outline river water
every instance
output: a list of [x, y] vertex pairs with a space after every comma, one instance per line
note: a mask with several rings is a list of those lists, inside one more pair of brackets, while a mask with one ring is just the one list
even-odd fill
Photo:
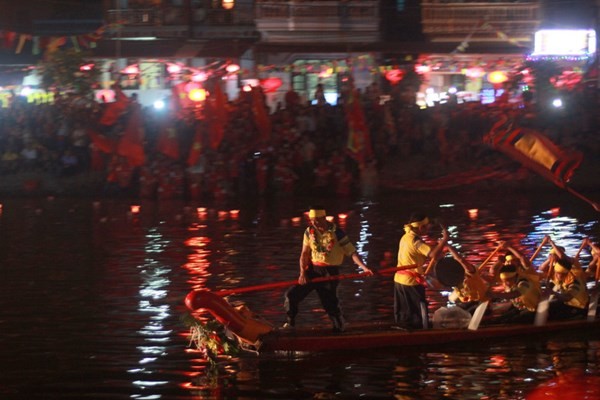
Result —
[[[207, 362], [189, 345], [188, 330], [182, 319], [187, 313], [182, 300], [192, 288], [222, 289], [296, 279], [301, 240], [305, 223], [301, 214], [311, 203], [311, 199], [272, 199], [228, 205], [142, 202], [138, 213], [130, 211], [133, 202], [124, 200], [40, 198], [36, 199], [3, 199], [0, 217], [0, 399], [499, 399], [522, 399], [537, 386], [563, 373], [597, 375], [600, 371], [600, 339], [579, 332], [548, 338], [524, 338], [488, 343], [405, 349], [386, 349], [325, 354], [248, 355], [223, 362], [217, 373], [208, 374]], [[573, 255], [586, 235], [599, 242], [599, 213], [577, 199], [550, 188], [549, 193], [422, 193], [383, 195], [373, 200], [320, 200], [332, 216], [348, 215], [339, 221], [371, 268], [380, 268], [387, 253], [394, 260], [403, 225], [412, 211], [424, 211], [445, 221], [450, 228], [452, 240], [473, 263], [481, 262], [493, 249], [497, 240], [508, 240], [531, 255], [546, 233]], [[339, 292], [348, 323], [392, 320], [392, 287], [391, 276], [342, 281]], [[282, 288], [231, 297], [279, 326], [284, 321]], [[315, 294], [304, 300], [298, 325], [328, 324]], [[585, 250], [581, 256], [584, 266], [591, 256]], [[549, 249], [543, 250], [536, 262], [540, 264]], [[344, 272], [358, 271], [349, 264]]]

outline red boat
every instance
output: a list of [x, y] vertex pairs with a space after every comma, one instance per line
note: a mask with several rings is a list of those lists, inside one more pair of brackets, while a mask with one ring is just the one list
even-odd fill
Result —
[[186, 306], [193, 311], [207, 310], [222, 324], [235, 334], [244, 347], [260, 352], [296, 351], [301, 352], [312, 352], [426, 345], [498, 340], [511, 337], [534, 337], [561, 332], [596, 332], [600, 326], [600, 319], [596, 318], [576, 320], [549, 322], [541, 327], [531, 324], [518, 324], [487, 326], [482, 326], [472, 330], [466, 328], [456, 329], [434, 329], [407, 331], [394, 329], [389, 323], [350, 324], [343, 333], [332, 333], [331, 328], [302, 328], [284, 329], [276, 328], [266, 321], [260, 319], [246, 309], [233, 307], [223, 298], [209, 291], [191, 291], [186, 298]]

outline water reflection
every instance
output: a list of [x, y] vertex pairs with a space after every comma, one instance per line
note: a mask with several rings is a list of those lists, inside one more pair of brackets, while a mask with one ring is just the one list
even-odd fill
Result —
[[[0, 398], [20, 399], [99, 398], [174, 399], [266, 398], [481, 399], [521, 399], [538, 385], [575, 369], [586, 375], [599, 375], [600, 342], [584, 334], [542, 340], [534, 338], [486, 344], [383, 350], [337, 354], [266, 357], [247, 356], [221, 362], [218, 375], [210, 375], [206, 360], [188, 346], [187, 330], [179, 318], [186, 312], [182, 298], [193, 288], [225, 289], [296, 279], [302, 233], [306, 222], [303, 213], [309, 201], [281, 204], [246, 204], [231, 210], [184, 204], [142, 203], [138, 213], [131, 215], [129, 202], [86, 202], [81, 200], [41, 199], [16, 201], [3, 199], [0, 217], [0, 300], [3, 305], [0, 321]], [[482, 261], [493, 251], [498, 240], [509, 240], [530, 255], [548, 233], [572, 255], [586, 235], [598, 243], [598, 215], [576, 206], [569, 208], [565, 199], [541, 199], [503, 194], [509, 208], [482, 196], [452, 197], [446, 194], [413, 194], [369, 202], [323, 204], [357, 244], [358, 251], [372, 267], [394, 263], [403, 224], [417, 204], [452, 227], [452, 240], [474, 265]], [[366, 321], [392, 321], [392, 278], [387, 276], [343, 281], [340, 287], [340, 298], [350, 324]], [[229, 296], [231, 301], [243, 303], [277, 326], [283, 321], [283, 289]], [[299, 322], [304, 325], [327, 324], [316, 295], [304, 302]], [[431, 290], [432, 310], [445, 302], [444, 292]], [[590, 254], [582, 253], [583, 266]], [[343, 272], [356, 272], [351, 265]]]

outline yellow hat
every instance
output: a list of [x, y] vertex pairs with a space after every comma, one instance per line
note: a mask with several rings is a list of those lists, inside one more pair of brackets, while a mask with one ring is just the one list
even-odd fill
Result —
[[326, 213], [324, 209], [310, 209], [309, 212], [309, 218], [312, 219], [320, 217], [325, 217], [326, 215]]

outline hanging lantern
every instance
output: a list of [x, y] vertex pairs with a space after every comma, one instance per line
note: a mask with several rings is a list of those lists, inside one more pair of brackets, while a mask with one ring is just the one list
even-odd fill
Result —
[[206, 100], [206, 96], [207, 94], [205, 89], [192, 89], [189, 93], [188, 95], [189, 99], [195, 102], [202, 102]]
[[112, 90], [108, 89], [105, 89], [97, 91], [95, 96], [98, 101], [101, 102], [106, 103], [110, 103], [114, 101], [115, 99], [115, 92]]
[[236, 72], [240, 70], [240, 66], [236, 64], [230, 64], [226, 66], [226, 71], [231, 74]]
[[473, 67], [471, 68], [467, 68], [465, 71], [465, 75], [470, 78], [475, 79], [482, 77], [485, 73], [484, 69], [483, 69], [479, 67]]
[[394, 85], [398, 83], [403, 79], [404, 75], [404, 71], [399, 69], [392, 69], [385, 72], [385, 78], [389, 81]]
[[133, 64], [128, 66], [121, 71], [122, 74], [132, 75], [136, 75], [139, 74], [139, 68], [137, 64]]
[[170, 62], [167, 66], [167, 71], [171, 74], [177, 74], [181, 73], [182, 69], [180, 65], [171, 63]]
[[222, 7], [227, 10], [230, 10], [234, 8], [235, 4], [235, 0], [222, 0]]
[[282, 85], [282, 79], [277, 77], [270, 77], [260, 81], [260, 84], [262, 88], [264, 93], [273, 93], [277, 91]]
[[509, 79], [508, 78], [505, 72], [501, 71], [493, 71], [488, 74], [488, 81], [493, 84], [500, 84], [505, 82]]

